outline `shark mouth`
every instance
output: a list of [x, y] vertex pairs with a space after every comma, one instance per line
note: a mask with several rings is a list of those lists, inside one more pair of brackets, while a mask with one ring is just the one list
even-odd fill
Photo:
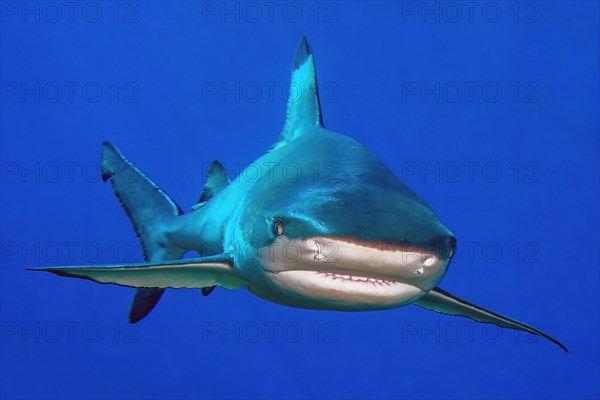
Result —
[[413, 285], [388, 278], [350, 274], [345, 271], [336, 272], [320, 270], [289, 270], [272, 274], [272, 281], [286, 293], [285, 299], [297, 299], [301, 307], [337, 310], [366, 310], [391, 308], [406, 304], [425, 294], [423, 290]]
[[[348, 310], [362, 310], [392, 308], [407, 304], [417, 299], [433, 288], [445, 273], [448, 262], [439, 252], [417, 247], [399, 246], [354, 241], [346, 238], [318, 237], [296, 240], [290, 240], [283, 236], [280, 241], [266, 252], [270, 257], [263, 259], [275, 292], [276, 301], [284, 303], [291, 299], [291, 303], [312, 308]], [[282, 255], [286, 246], [300, 249], [298, 257], [292, 259]]]
[[334, 280], [339, 279], [349, 281], [362, 283], [371, 284], [375, 286], [380, 285], [380, 286], [387, 285], [400, 284], [401, 282], [394, 280], [379, 278], [360, 276], [351, 275], [347, 274], [341, 274], [333, 272], [320, 271], [316, 271], [317, 274], [334, 279]]

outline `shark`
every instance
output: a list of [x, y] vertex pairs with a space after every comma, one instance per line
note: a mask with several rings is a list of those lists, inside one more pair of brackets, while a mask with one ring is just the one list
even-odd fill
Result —
[[[539, 335], [568, 351], [557, 339], [529, 325], [483, 308], [453, 295], [437, 286], [448, 270], [456, 247], [456, 238], [425, 201], [414, 192], [373, 153], [352, 138], [326, 129], [323, 122], [313, 53], [307, 39], [302, 35], [294, 56], [286, 120], [278, 139], [268, 151], [249, 166], [254, 171], [231, 180], [221, 162], [213, 161], [209, 168], [203, 193], [190, 212], [185, 213], [169, 195], [123, 156], [109, 141], [102, 144], [102, 179], [111, 182], [113, 191], [130, 220], [142, 247], [145, 262], [131, 264], [70, 266], [35, 268], [61, 276], [84, 279], [99, 283], [137, 288], [129, 313], [129, 322], [135, 323], [145, 318], [161, 298], [165, 290], [183, 288], [200, 289], [206, 297], [216, 286], [232, 290], [242, 288], [267, 301], [291, 307], [319, 310], [362, 311], [393, 309], [410, 304], [433, 311]], [[315, 174], [315, 168], [333, 167], [335, 173]], [[189, 251], [198, 253], [196, 258], [184, 258]]]

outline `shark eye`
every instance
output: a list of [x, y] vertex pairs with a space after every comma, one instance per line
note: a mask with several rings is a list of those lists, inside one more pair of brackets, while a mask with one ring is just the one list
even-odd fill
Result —
[[278, 217], [275, 217], [273, 221], [272, 230], [274, 235], [279, 238], [279, 237], [283, 236], [284, 232], [284, 226], [282, 218]]
[[456, 238], [452, 237], [451, 237], [447, 240], [449, 241], [450, 249], [448, 257], [448, 259], [452, 259], [454, 255], [456, 248]]

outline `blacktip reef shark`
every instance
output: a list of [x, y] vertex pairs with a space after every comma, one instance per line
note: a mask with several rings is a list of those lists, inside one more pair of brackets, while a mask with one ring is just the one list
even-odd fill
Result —
[[[166, 288], [199, 288], [207, 296], [216, 285], [229, 289], [245, 289], [257, 296], [278, 304], [308, 309], [358, 311], [390, 309], [410, 304], [438, 312], [523, 331], [544, 337], [567, 351], [566, 347], [554, 338], [528, 325], [482, 308], [452, 295], [437, 286], [446, 273], [456, 247], [456, 239], [425, 201], [412, 191], [375, 155], [350, 137], [324, 129], [313, 56], [306, 38], [302, 37], [295, 54], [291, 83], [295, 96], [290, 96], [285, 124], [278, 140], [269, 151], [253, 163], [253, 169], [262, 171], [257, 179], [245, 179], [243, 173], [231, 182], [220, 162], [211, 163], [203, 193], [191, 212], [186, 213], [157, 185], [145, 176], [107, 141], [102, 145], [102, 178], [111, 181], [113, 190], [132, 223], [143, 249], [145, 263], [116, 265], [52, 267], [37, 269], [63, 276], [138, 288], [128, 318], [132, 324], [145, 317], [158, 302]], [[315, 174], [306, 172], [326, 163], [337, 169], [334, 179], [315, 179]], [[291, 163], [301, 172], [293, 177], [273, 170]], [[188, 251], [198, 251], [199, 258], [180, 258]]]

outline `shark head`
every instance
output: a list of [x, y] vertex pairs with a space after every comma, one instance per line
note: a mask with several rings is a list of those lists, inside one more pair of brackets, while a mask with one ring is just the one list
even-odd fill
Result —
[[[265, 173], [248, 194], [249, 198], [239, 220], [243, 225], [239, 232], [245, 232], [244, 242], [257, 249], [246, 278], [250, 283], [250, 290], [272, 301], [304, 308], [364, 310], [396, 307], [413, 301], [435, 287], [445, 274], [454, 251], [456, 240], [427, 204], [390, 171], [375, 155], [354, 140], [342, 135], [316, 127], [266, 155], [260, 162], [272, 167], [272, 171]], [[293, 176], [288, 172], [294, 166]], [[322, 175], [314, 174], [319, 168]]]
[[324, 129], [319, 101], [313, 56], [307, 41], [303, 37], [296, 51], [291, 85], [300, 95], [289, 99], [286, 123], [278, 141], [269, 152], [254, 164], [264, 173], [248, 192], [239, 218], [234, 224], [240, 240], [259, 250], [244, 274], [251, 291], [272, 301], [299, 307], [335, 309], [372, 309], [396, 307], [413, 301], [434, 288], [444, 275], [454, 251], [456, 240], [427, 204], [404, 184], [379, 158], [353, 139]]

